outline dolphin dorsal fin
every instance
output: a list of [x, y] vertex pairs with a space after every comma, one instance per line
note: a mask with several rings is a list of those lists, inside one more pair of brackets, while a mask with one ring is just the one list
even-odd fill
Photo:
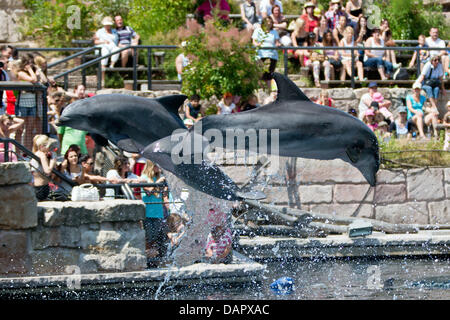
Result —
[[183, 104], [187, 97], [186, 95], [169, 95], [171, 96], [166, 96], [157, 98], [156, 100], [167, 110], [172, 113], [178, 115], [178, 110]]
[[306, 101], [310, 101], [310, 99], [299, 89], [297, 85], [284, 75], [277, 73], [273, 73], [273, 77], [276, 83], [278, 88], [277, 101], [297, 100]]

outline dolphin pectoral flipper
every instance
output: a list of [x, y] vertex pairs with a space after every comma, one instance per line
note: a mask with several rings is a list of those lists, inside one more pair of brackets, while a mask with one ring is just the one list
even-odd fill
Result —
[[104, 147], [108, 145], [108, 139], [98, 134], [93, 133], [89, 133], [89, 134], [96, 144]]
[[111, 142], [112, 142], [118, 147], [123, 150], [127, 152], [134, 153], [138, 153], [142, 151], [144, 147], [140, 145], [135, 141], [126, 135], [118, 134], [113, 134], [108, 137]]

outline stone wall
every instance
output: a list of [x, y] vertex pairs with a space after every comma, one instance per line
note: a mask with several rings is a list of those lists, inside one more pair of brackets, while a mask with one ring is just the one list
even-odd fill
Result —
[[29, 184], [32, 177], [27, 162], [0, 164], [0, 276], [65, 274], [67, 266], [77, 266], [82, 273], [135, 271], [146, 270], [145, 245], [145, 234], [139, 222], [145, 218], [145, 206], [141, 201], [121, 200], [90, 202], [42, 202], [38, 203], [34, 195], [34, 189]]
[[[352, 216], [370, 218], [393, 223], [450, 224], [450, 168], [415, 169], [407, 170], [380, 170], [377, 175], [377, 186], [371, 189], [360, 172], [352, 166], [340, 160], [325, 161], [304, 159], [297, 159], [294, 187], [288, 190], [285, 178], [286, 174], [286, 162], [289, 158], [281, 158], [276, 166], [270, 167], [262, 174], [260, 181], [267, 198], [261, 201], [285, 207], [297, 197], [301, 209], [318, 213], [334, 214], [340, 216]], [[252, 166], [236, 165], [222, 165], [223, 170], [234, 180], [241, 185], [251, 176]], [[276, 157], [269, 157], [274, 162]]]
[[22, 0], [0, 0], [0, 42], [14, 43], [22, 40], [22, 37], [18, 29], [18, 25], [20, 18], [25, 12], [22, 2]]

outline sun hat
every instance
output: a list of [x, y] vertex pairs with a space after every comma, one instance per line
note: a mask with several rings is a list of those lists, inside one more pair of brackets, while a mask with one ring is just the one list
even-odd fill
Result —
[[379, 121], [378, 127], [388, 126], [387, 122], [385, 121], [381, 121], [380, 123]]
[[311, 7], [315, 7], [314, 3], [313, 3], [309, 1], [304, 4], [304, 8]]
[[375, 114], [374, 110], [370, 109], [369, 109], [365, 112], [365, 116], [375, 116]]
[[422, 86], [420, 82], [414, 82], [413, 86], [411, 87], [414, 89], [419, 88], [417, 89], [422, 89]]
[[333, 0], [330, 2], [335, 3], [339, 3], [342, 1], [340, 0]]
[[380, 92], [375, 92], [377, 93], [374, 93], [373, 97], [373, 101], [375, 101], [379, 103], [383, 101], [384, 99], [384, 98]]
[[107, 16], [103, 18], [102, 21], [102, 25], [111, 25], [111, 27], [114, 23], [111, 17]]
[[321, 16], [322, 12], [320, 8], [316, 7], [313, 12], [314, 16], [319, 17]]
[[407, 112], [407, 108], [404, 106], [400, 106], [397, 108], [397, 112], [400, 113], [405, 113]]
[[194, 125], [194, 123], [192, 119], [188, 118], [185, 118], [187, 119], [183, 119], [185, 120], [183, 121], [185, 125]]

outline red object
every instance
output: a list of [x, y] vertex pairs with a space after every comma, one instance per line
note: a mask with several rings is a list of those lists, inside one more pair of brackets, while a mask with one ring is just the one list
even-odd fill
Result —
[[133, 173], [138, 176], [141, 176], [143, 169], [144, 168], [146, 163], [144, 163], [136, 162], [133, 169]]
[[316, 28], [317, 27], [319, 23], [319, 19], [317, 17], [313, 16], [313, 19], [310, 19], [308, 15], [306, 13], [301, 16], [301, 17], [305, 22], [304, 28], [306, 32], [314, 32], [314, 28]]
[[16, 98], [13, 91], [9, 90], [6, 90], [7, 103], [6, 112], [10, 115], [14, 115], [15, 113], [15, 108]]

